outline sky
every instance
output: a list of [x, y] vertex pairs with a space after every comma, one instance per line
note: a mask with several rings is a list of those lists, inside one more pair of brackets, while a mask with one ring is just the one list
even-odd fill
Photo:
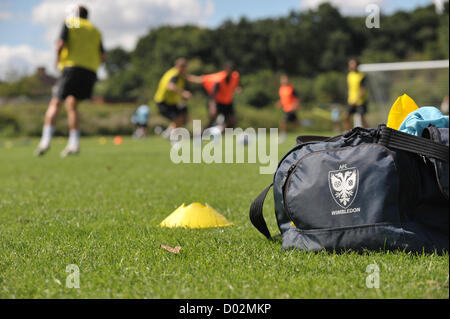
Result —
[[[306, 10], [314, 8], [326, 0], [82, 0], [78, 1], [68, 0], [0, 0], [0, 80], [9, 79], [14, 72], [21, 74], [33, 72], [37, 66], [45, 66], [50, 73], [56, 74], [54, 63], [55, 57], [54, 48], [58, 34], [67, 13], [67, 7], [74, 3], [81, 3], [87, 6], [90, 11], [90, 20], [102, 31], [104, 44], [107, 50], [119, 46], [128, 50], [132, 50], [140, 36], [145, 35], [149, 29], [164, 25], [180, 25], [188, 23], [213, 28], [218, 26], [226, 19], [238, 19], [243, 16], [253, 19], [282, 16], [293, 10]], [[365, 8], [367, 4], [372, 3], [378, 4], [383, 13], [390, 13], [399, 10], [411, 10], [418, 6], [427, 5], [437, 0], [327, 0], [335, 6], [345, 15], [365, 15]]]

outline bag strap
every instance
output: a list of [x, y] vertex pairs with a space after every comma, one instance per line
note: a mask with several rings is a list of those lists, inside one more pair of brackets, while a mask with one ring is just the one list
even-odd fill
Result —
[[309, 142], [313, 142], [317, 141], [318, 142], [325, 141], [329, 139], [330, 139], [330, 137], [320, 136], [298, 136], [296, 140], [297, 144], [307, 143]]
[[263, 207], [266, 196], [273, 184], [271, 184], [255, 199], [250, 208], [250, 219], [255, 228], [260, 232], [268, 239], [272, 239], [271, 235], [263, 216]]
[[395, 130], [384, 126], [381, 130], [381, 135], [378, 144], [380, 144], [387, 147], [401, 150], [406, 151], [420, 155], [437, 159], [449, 163], [449, 147], [443, 144], [441, 144], [425, 138], [416, 136]]

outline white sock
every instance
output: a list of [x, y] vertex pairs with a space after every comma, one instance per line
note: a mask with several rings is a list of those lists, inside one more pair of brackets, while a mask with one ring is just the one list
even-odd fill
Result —
[[173, 127], [169, 126], [161, 135], [163, 135], [161, 136], [167, 139], [169, 139], [173, 130]]
[[278, 142], [280, 143], [284, 143], [286, 141], [287, 135], [285, 132], [281, 132], [279, 136]]
[[354, 117], [354, 127], [362, 127], [363, 125], [362, 120], [362, 116], [359, 114], [355, 114]]
[[70, 130], [69, 134], [69, 138], [68, 145], [70, 148], [75, 148], [75, 149], [79, 147], [79, 138], [80, 134], [79, 130]]
[[42, 135], [40, 143], [40, 147], [45, 148], [49, 147], [53, 133], [54, 130], [52, 126], [50, 125], [44, 125], [42, 133]]

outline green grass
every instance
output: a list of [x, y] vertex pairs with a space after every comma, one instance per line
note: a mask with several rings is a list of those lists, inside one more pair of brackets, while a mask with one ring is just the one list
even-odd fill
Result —
[[[308, 253], [296, 251], [281, 251], [279, 243], [268, 242], [253, 227], [248, 218], [248, 210], [252, 201], [271, 180], [272, 176], [259, 175], [257, 164], [229, 165], [197, 165], [193, 164], [173, 165], [169, 159], [169, 145], [166, 141], [153, 137], [144, 141], [125, 140], [123, 146], [114, 146], [110, 138], [105, 146], [98, 144], [98, 138], [82, 139], [82, 153], [75, 158], [59, 159], [59, 152], [66, 142], [56, 138], [50, 152], [43, 158], [31, 157], [37, 139], [28, 146], [20, 145], [19, 140], [10, 148], [0, 146], [0, 298], [449, 298], [449, 255], [420, 255], [397, 252], [355, 254]], [[202, 230], [166, 229], [158, 227], [159, 223], [179, 205], [196, 201], [210, 204], [235, 224], [230, 228]], [[67, 264], [77, 264], [80, 269], [80, 289], [65, 288]], [[376, 263], [380, 269], [380, 289], [366, 288], [366, 266]], [[276, 231], [272, 198], [268, 199], [265, 211], [272, 233]], [[160, 244], [183, 247], [179, 255], [174, 255], [160, 248]], [[282, 156], [296, 140], [292, 134], [288, 143], [282, 145], [279, 151]]]
[[[80, 129], [85, 136], [93, 136], [106, 135], [113, 136], [117, 134], [130, 135], [134, 132], [134, 125], [129, 120], [139, 104], [122, 103], [118, 104], [96, 104], [86, 101], [79, 104], [81, 121]], [[48, 104], [43, 102], [28, 102], [30, 103], [0, 105], [0, 138], [6, 138], [31, 136], [36, 137], [41, 136], [44, 117]], [[238, 103], [235, 107], [238, 120], [238, 126], [243, 128], [252, 127], [259, 127], [264, 128], [278, 127], [279, 121], [283, 115], [282, 111], [274, 106], [268, 106], [261, 109]], [[307, 130], [319, 134], [324, 131], [332, 130], [331, 114], [329, 110], [316, 107], [305, 108], [297, 113], [300, 118], [312, 122]], [[200, 119], [206, 122], [208, 118], [206, 100], [203, 95], [197, 94], [189, 103], [189, 115], [191, 119]], [[168, 121], [160, 115], [155, 103], [150, 102], [151, 114], [149, 120], [149, 126], [154, 127], [158, 125], [167, 125]], [[58, 120], [55, 127], [55, 133], [58, 137], [67, 135], [66, 112], [63, 107], [58, 116]], [[372, 126], [379, 123], [371, 121]], [[192, 126], [189, 120], [188, 129]]]

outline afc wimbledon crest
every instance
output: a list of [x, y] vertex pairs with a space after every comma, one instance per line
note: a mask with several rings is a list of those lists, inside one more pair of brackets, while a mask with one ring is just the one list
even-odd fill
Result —
[[329, 173], [329, 185], [331, 193], [334, 199], [338, 205], [345, 209], [349, 207], [353, 202], [355, 198], [358, 191], [359, 177], [359, 172], [357, 168], [348, 168], [343, 170], [331, 171]]

